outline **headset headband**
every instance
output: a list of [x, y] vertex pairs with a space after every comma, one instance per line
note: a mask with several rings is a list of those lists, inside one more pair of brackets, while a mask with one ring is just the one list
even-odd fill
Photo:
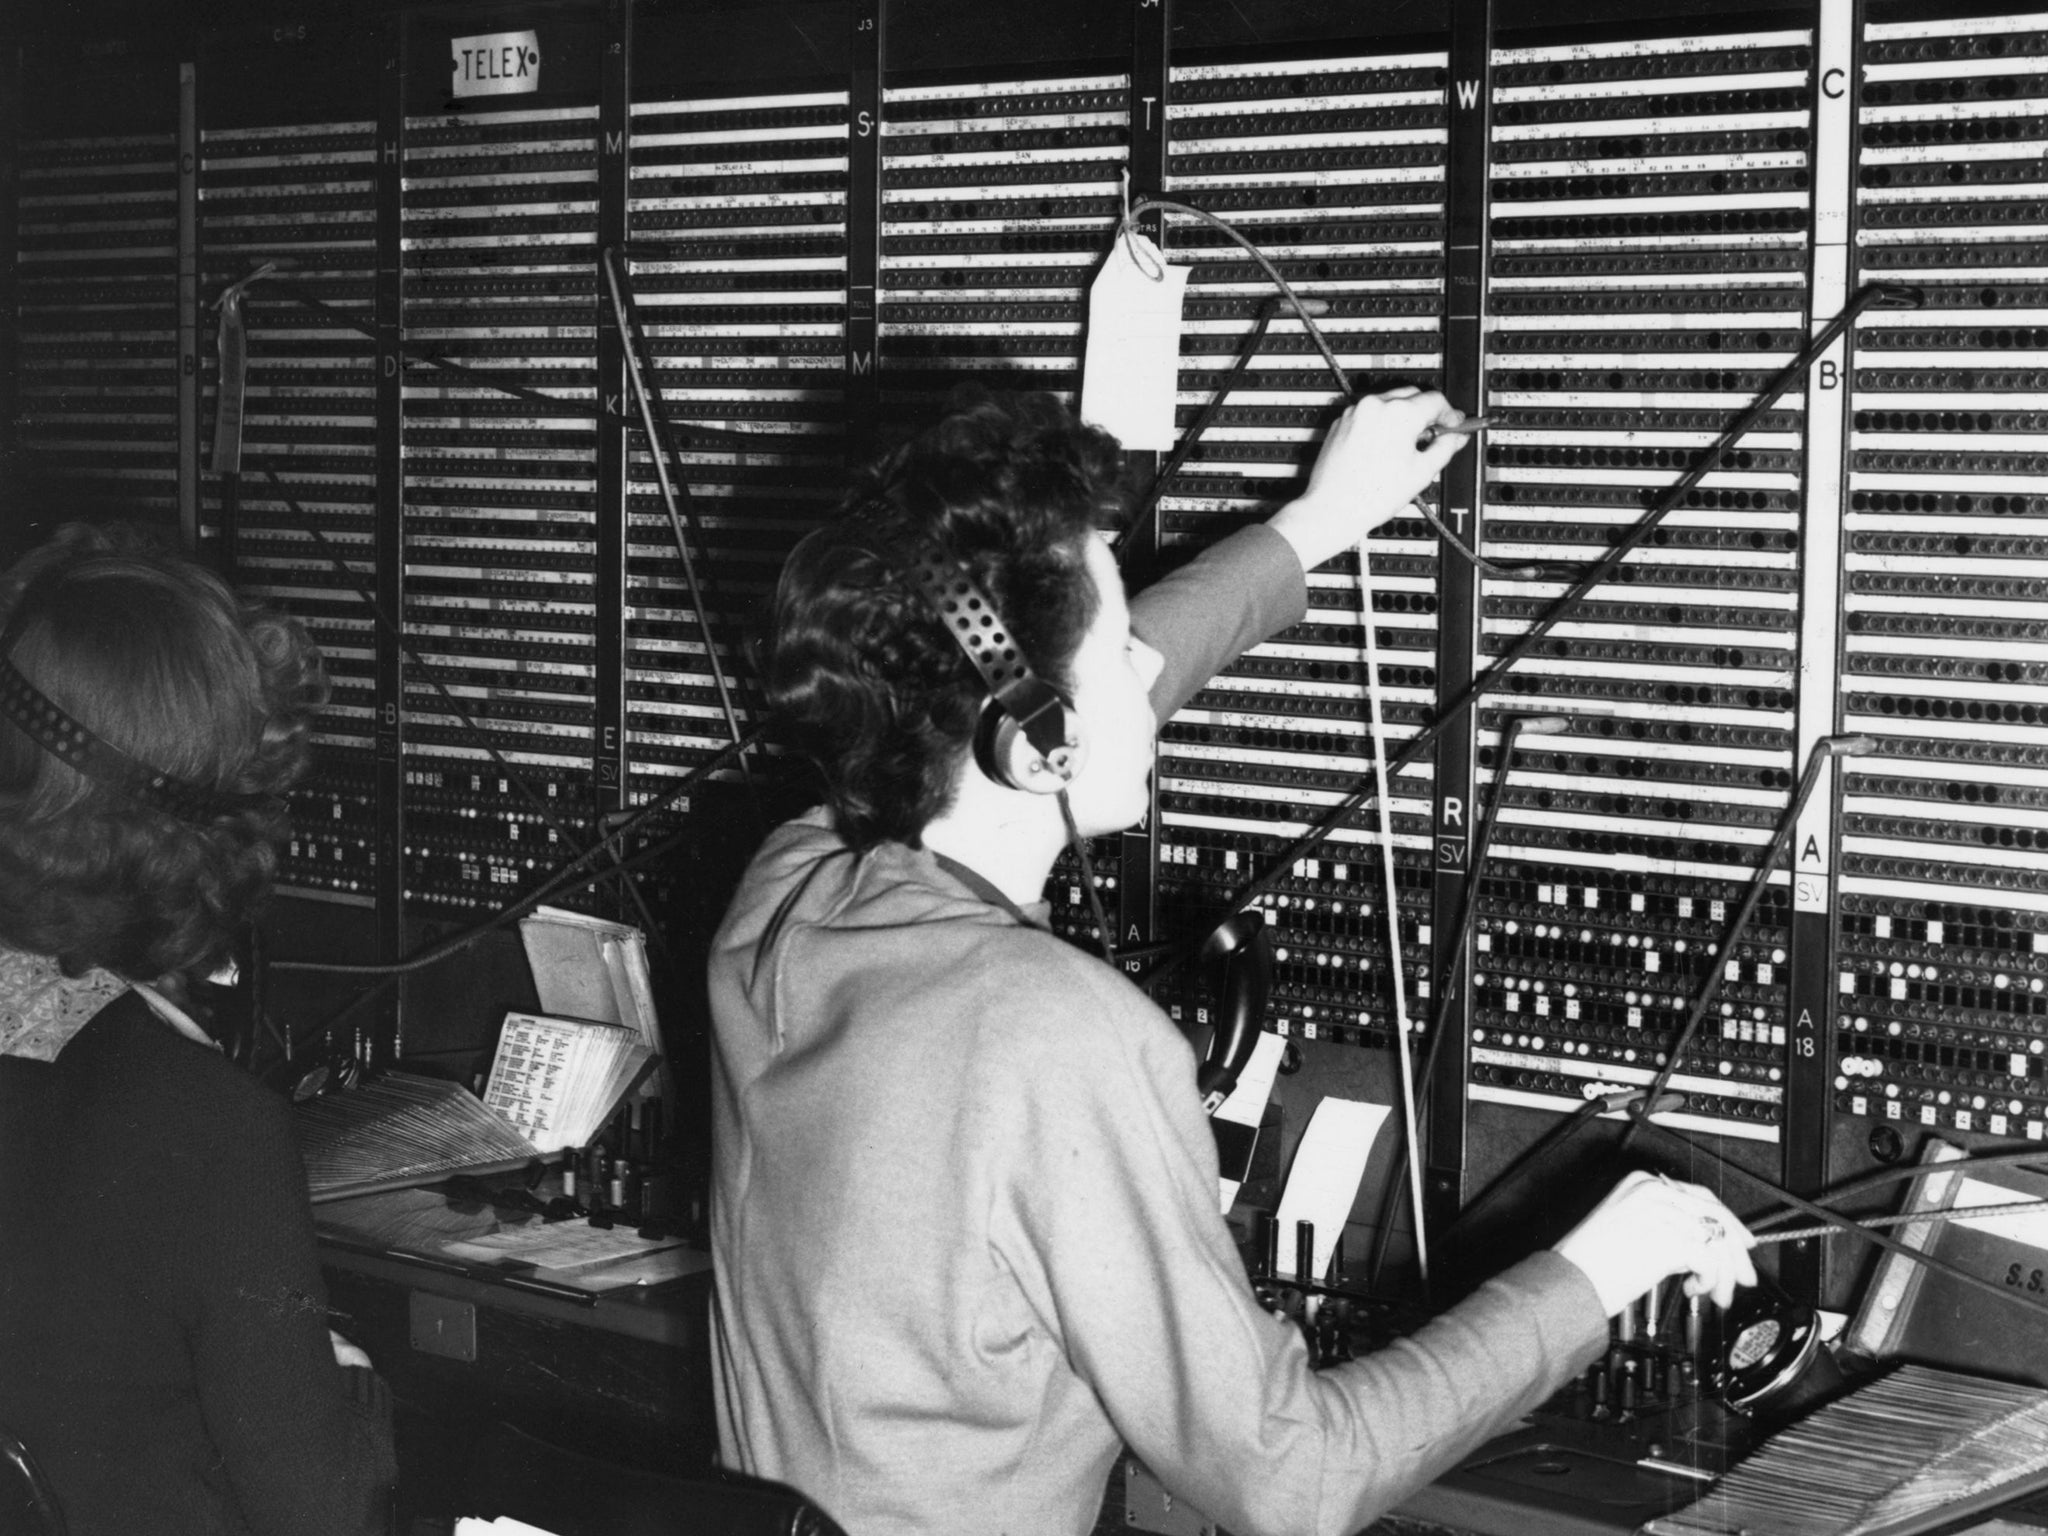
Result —
[[1071, 770], [1071, 750], [1067, 735], [1064, 702], [1031, 668], [994, 607], [961, 562], [935, 550], [928, 550], [913, 571], [928, 603], [975, 667], [995, 703], [1021, 727], [1027, 740], [1052, 771], [1066, 779]]
[[96, 735], [36, 688], [5, 655], [0, 655], [0, 715], [20, 729], [38, 747], [87, 777], [137, 803], [195, 824], [264, 805], [271, 796], [218, 793], [148, 766]]

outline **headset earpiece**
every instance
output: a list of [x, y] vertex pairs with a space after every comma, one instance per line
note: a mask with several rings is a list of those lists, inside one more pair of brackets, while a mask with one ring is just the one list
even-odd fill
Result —
[[994, 782], [1029, 793], [1057, 793], [1079, 772], [1086, 753], [1076, 720], [1062, 697], [1034, 673], [995, 608], [961, 562], [935, 550], [921, 560], [913, 572], [931, 610], [979, 674], [990, 696], [978, 721], [973, 744], [976, 763]]
[[1062, 705], [1059, 718], [1066, 742], [1049, 755], [1042, 755], [1026, 734], [1021, 723], [1005, 711], [993, 697], [984, 703], [974, 734], [974, 756], [977, 765], [993, 782], [1029, 793], [1050, 794], [1064, 790], [1085, 764], [1086, 746], [1074, 724], [1074, 716]]

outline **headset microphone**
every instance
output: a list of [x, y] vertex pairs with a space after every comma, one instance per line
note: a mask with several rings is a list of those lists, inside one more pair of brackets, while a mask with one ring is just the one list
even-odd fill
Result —
[[1202, 1095], [1204, 1112], [1212, 1116], [1234, 1089], [1254, 1053], [1263, 1024], [1272, 981], [1273, 949], [1262, 911], [1248, 908], [1223, 921], [1205, 940], [1200, 954], [1219, 972], [1217, 1019], [1198, 1071], [1197, 1086]]

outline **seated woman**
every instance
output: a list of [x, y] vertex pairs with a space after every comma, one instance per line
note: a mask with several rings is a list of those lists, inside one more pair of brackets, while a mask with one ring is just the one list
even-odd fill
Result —
[[211, 973], [272, 878], [275, 841], [287, 828], [284, 792], [305, 766], [311, 717], [326, 695], [318, 654], [295, 622], [245, 607], [203, 567], [127, 535], [68, 528], [0, 580], [0, 1423], [23, 1439], [53, 1485], [73, 1536], [378, 1532], [386, 1529], [394, 1464], [386, 1409], [360, 1353], [330, 1337], [303, 1176], [286, 1104], [232, 1066], [181, 1006], [184, 977]]

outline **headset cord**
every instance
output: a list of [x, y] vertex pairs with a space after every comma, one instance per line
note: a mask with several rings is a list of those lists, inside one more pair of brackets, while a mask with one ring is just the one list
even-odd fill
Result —
[[1113, 967], [1117, 964], [1113, 935], [1096, 883], [1092, 862], [1088, 853], [1085, 839], [1080, 832], [1072, 810], [1068, 791], [1063, 786], [1056, 795], [1070, 845], [1079, 863], [1081, 880], [1099, 935], [1099, 946], [1104, 960]]

